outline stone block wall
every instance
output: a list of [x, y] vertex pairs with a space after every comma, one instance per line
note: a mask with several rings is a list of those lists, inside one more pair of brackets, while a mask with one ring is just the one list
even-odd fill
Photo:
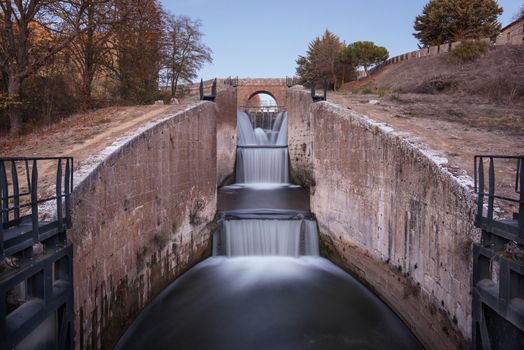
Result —
[[74, 246], [74, 270], [76, 347], [84, 349], [97, 348], [112, 348], [143, 307], [179, 275], [210, 253], [211, 226], [216, 210], [216, 181], [217, 177], [216, 152], [216, 105], [210, 102], [202, 102], [184, 111], [164, 118], [124, 141], [80, 182], [74, 191], [74, 225], [68, 234]]
[[288, 126], [288, 143], [290, 162], [290, 177], [293, 182], [309, 188], [312, 184], [311, 149], [310, 116], [310, 107], [313, 102], [309, 91], [307, 91], [301, 86], [295, 86], [289, 89], [287, 96]]
[[519, 45], [524, 44], [524, 17], [515, 21], [511, 24], [502, 29], [501, 33], [499, 35], [496, 40], [496, 45]]
[[233, 175], [235, 162], [237, 138], [236, 128], [237, 110], [237, 100], [236, 89], [230, 86], [225, 86], [218, 91], [216, 99], [217, 108], [217, 184], [219, 186], [228, 180]]
[[352, 273], [377, 294], [402, 318], [427, 348], [444, 349], [465, 348], [471, 335], [471, 299], [472, 241], [479, 238], [473, 222], [473, 206], [470, 191], [460, 183], [468, 179], [457, 179], [442, 166], [441, 159], [433, 157], [422, 146], [413, 144], [391, 128], [345, 108], [326, 102], [312, 104], [310, 110], [313, 180], [314, 184], [311, 188], [311, 210], [317, 217], [324, 254]]
[[287, 87], [285, 78], [244, 78], [238, 80], [237, 93], [237, 106], [240, 107], [248, 106], [248, 101], [254, 94], [262, 92], [270, 95], [275, 99], [278, 106], [283, 106], [286, 102], [288, 86]]

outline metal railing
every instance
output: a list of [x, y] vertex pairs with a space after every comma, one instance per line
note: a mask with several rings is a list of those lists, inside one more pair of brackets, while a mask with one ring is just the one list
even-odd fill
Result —
[[227, 85], [229, 85], [233, 87], [237, 87], [238, 85], [238, 76], [234, 77], [232, 77], [230, 76], [224, 80], [224, 84]]
[[295, 77], [290, 77], [286, 76], [286, 84], [288, 88], [292, 87], [299, 84], [300, 79], [299, 78], [294, 76]]
[[205, 95], [204, 90], [204, 82], [202, 78], [200, 84], [199, 88], [200, 100], [212, 101], [213, 102], [215, 101], [217, 94], [217, 81], [216, 77], [213, 81], [211, 88], [211, 94], [209, 95]]
[[[66, 236], [66, 229], [72, 226], [71, 218], [73, 181], [73, 157], [17, 157], [15, 158], [0, 158], [0, 259], [5, 265], [0, 274], [0, 349], [11, 349], [28, 342], [38, 343], [41, 348], [66, 349], [73, 349], [73, 271], [72, 246]], [[43, 206], [55, 211], [56, 217], [47, 220], [40, 214]], [[47, 183], [54, 180], [54, 188], [47, 188]]]
[[[62, 232], [71, 225], [71, 195], [73, 188], [73, 158], [69, 157], [19, 157], [15, 158], [0, 158], [0, 259], [13, 255], [35, 244], [52, 237]], [[39, 164], [43, 163], [56, 169], [54, 190], [52, 194], [46, 193], [44, 188], [39, 188]], [[43, 204], [55, 202], [56, 219], [47, 221], [39, 219], [39, 211]]]
[[[475, 185], [475, 192], [478, 196], [476, 220], [476, 225], [484, 230], [496, 235], [516, 242], [520, 244], [524, 244], [524, 191], [521, 190], [524, 186], [524, 156], [506, 156], [484, 155], [479, 155], [474, 157], [474, 163], [475, 171], [474, 175]], [[514, 190], [516, 196], [501, 195], [495, 188], [496, 181], [495, 160], [512, 160], [516, 163]], [[496, 199], [513, 203], [517, 203], [517, 208], [518, 212], [514, 214], [513, 218], [507, 219], [496, 219], [494, 215]], [[488, 162], [487, 181], [487, 193], [486, 190], [486, 183], [485, 160]], [[484, 212], [484, 207], [487, 200], [487, 210]]]
[[261, 128], [267, 130], [271, 130], [275, 121], [277, 117], [280, 112], [285, 112], [286, 108], [282, 106], [245, 106], [243, 107], [239, 107], [240, 110], [245, 112], [248, 115], [253, 128]]
[[[472, 315], [472, 339], [471, 348], [476, 349], [506, 349], [521, 348], [524, 343], [524, 310], [521, 306], [524, 302], [524, 190], [524, 156], [509, 156], [479, 155], [474, 158], [475, 175], [475, 192], [478, 196], [478, 204], [475, 225], [482, 229], [481, 241], [473, 244]], [[510, 187], [496, 188], [497, 181], [496, 174], [500, 163], [507, 169], [508, 165], [515, 166], [515, 174], [514, 183], [506, 177], [501, 178], [504, 184], [512, 183]], [[504, 204], [501, 208], [515, 210], [512, 218], [496, 218], [494, 212], [498, 204]]]
[[316, 83], [317, 82], [313, 81], [309, 84], [311, 84], [310, 92], [313, 102], [327, 101], [327, 94], [328, 84], [326, 80], [324, 80], [323, 85], [323, 95], [317, 95], [316, 92]]

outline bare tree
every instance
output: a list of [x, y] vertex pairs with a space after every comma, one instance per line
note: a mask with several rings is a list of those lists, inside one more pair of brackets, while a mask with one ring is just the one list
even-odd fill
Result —
[[[85, 23], [82, 22], [84, 11], [91, 0], [72, 0], [68, 1], [46, 0], [0, 0], [1, 18], [0, 29], [3, 45], [0, 46], [0, 62], [8, 76], [7, 93], [10, 100], [19, 102], [21, 87], [24, 80], [46, 65], [49, 59], [68, 46], [85, 27]], [[9, 106], [8, 111], [10, 123], [10, 134], [17, 134], [20, 128], [22, 119], [19, 103], [14, 103]]]
[[164, 68], [167, 78], [170, 83], [172, 98], [176, 95], [179, 83], [184, 82], [190, 82], [197, 77], [198, 70], [207, 62], [212, 63], [212, 50], [202, 43], [203, 34], [200, 30], [201, 24], [200, 20], [193, 20], [185, 16], [177, 16], [170, 14], [166, 18], [167, 25], [165, 37], [164, 54]]
[[115, 2], [110, 0], [91, 0], [87, 5], [82, 18], [86, 25], [86, 29], [79, 34], [71, 43], [68, 50], [71, 54], [72, 61], [78, 71], [80, 79], [79, 85], [81, 97], [81, 108], [84, 110], [91, 108], [92, 100], [93, 81], [102, 68], [105, 67], [110, 60], [110, 56], [113, 46], [110, 39], [114, 36], [113, 25], [116, 21], [116, 13]]
[[150, 103], [155, 99], [158, 88], [158, 79], [162, 58], [161, 50], [164, 25], [163, 18], [163, 10], [158, 0], [116, 0], [118, 22], [114, 25], [115, 35], [111, 39], [112, 50], [110, 57], [112, 61], [109, 66], [115, 75], [119, 83], [120, 97], [125, 101], [135, 103]]

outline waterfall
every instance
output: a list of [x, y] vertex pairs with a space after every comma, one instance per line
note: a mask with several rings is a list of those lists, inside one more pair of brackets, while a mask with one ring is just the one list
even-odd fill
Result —
[[237, 123], [238, 145], [241, 146], [287, 146], [287, 135], [288, 125], [286, 112], [280, 112], [276, 113], [275, 121], [273, 121], [271, 129], [264, 129], [253, 125], [248, 114], [244, 112], [238, 111], [237, 114]]
[[215, 236], [214, 243], [214, 255], [239, 256], [281, 256], [318, 255], [318, 244], [316, 222], [312, 220], [271, 220], [252, 219], [248, 220], [223, 220], [220, 235]]
[[237, 151], [236, 178], [237, 183], [289, 183], [288, 170], [287, 128], [287, 112], [278, 112], [272, 124], [271, 130], [267, 130], [253, 126], [248, 114], [238, 110], [237, 119], [238, 147]]
[[[316, 224], [315, 220], [297, 219], [280, 220], [265, 218], [259, 219], [223, 220], [219, 231], [214, 238], [213, 254], [231, 256], [266, 255], [296, 256], [303, 255], [318, 255], [318, 242]], [[287, 141], [288, 131], [287, 112], [280, 112], [270, 115], [275, 118], [270, 125], [263, 116], [264, 126], [272, 125], [270, 129], [264, 129], [257, 126], [257, 115], [252, 115], [252, 121], [248, 114], [239, 111], [237, 121], [238, 142], [236, 168], [236, 183], [253, 184], [260, 183], [281, 184], [289, 182], [288, 155]]]
[[263, 145], [261, 146], [270, 145], [270, 141], [268, 138], [268, 136], [264, 130], [260, 128], [256, 128], [254, 131], [256, 142], [257, 145]]
[[238, 183], [289, 183], [288, 168], [288, 152], [287, 148], [238, 148], [237, 153], [236, 178]]
[[249, 119], [249, 117], [246, 113], [238, 111], [237, 116], [237, 127], [238, 145], [255, 145], [257, 144], [253, 127]]

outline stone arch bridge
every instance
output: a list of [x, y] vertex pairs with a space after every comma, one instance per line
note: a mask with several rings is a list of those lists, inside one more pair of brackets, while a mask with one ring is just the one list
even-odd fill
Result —
[[275, 99], [278, 106], [286, 107], [286, 104], [288, 89], [287, 83], [285, 78], [247, 78], [243, 79], [239, 79], [237, 87], [237, 106], [240, 108], [248, 105], [249, 99], [259, 93], [266, 93]]

